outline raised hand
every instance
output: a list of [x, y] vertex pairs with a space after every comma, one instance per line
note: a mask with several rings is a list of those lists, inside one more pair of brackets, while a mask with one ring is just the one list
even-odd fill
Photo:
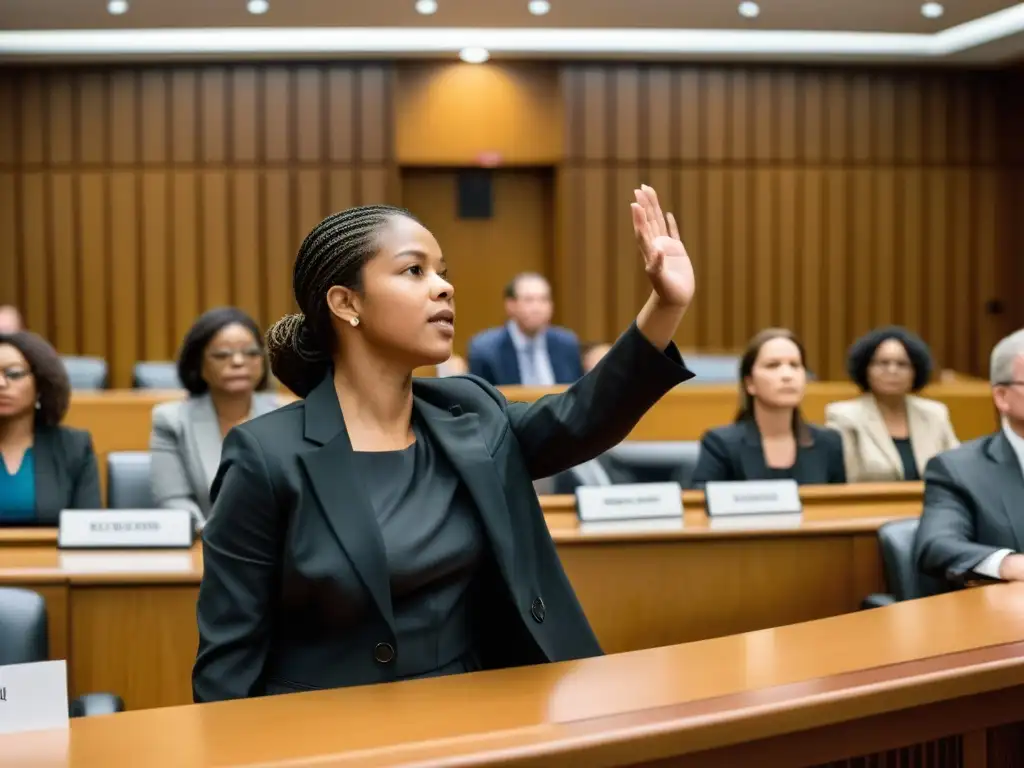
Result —
[[659, 299], [663, 304], [685, 309], [691, 302], [695, 292], [695, 278], [692, 263], [680, 238], [675, 219], [671, 213], [663, 213], [654, 188], [642, 184], [640, 189], [634, 190], [636, 202], [631, 204], [631, 210], [634, 230], [638, 245], [645, 262], [645, 270]]

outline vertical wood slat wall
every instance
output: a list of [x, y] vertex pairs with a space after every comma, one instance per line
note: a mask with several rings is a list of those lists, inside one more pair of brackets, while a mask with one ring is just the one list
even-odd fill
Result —
[[327, 212], [355, 204], [391, 200], [397, 193], [391, 133], [391, 66], [341, 63], [324, 66], [296, 65], [0, 70], [0, 302], [22, 307], [28, 326], [49, 338], [62, 353], [103, 356], [109, 361], [112, 386], [130, 386], [134, 361], [172, 359], [186, 329], [203, 309], [225, 304], [239, 305], [265, 325], [292, 309], [291, 266], [302, 237]]
[[566, 158], [559, 175], [561, 233], [558, 295], [565, 320], [588, 339], [612, 339], [631, 319], [649, 289], [633, 241], [628, 208], [634, 187], [642, 181], [657, 187], [667, 208], [674, 210], [698, 273], [699, 295], [679, 339], [682, 347], [715, 350], [741, 348], [755, 331], [774, 324], [793, 328], [806, 343], [810, 365], [823, 377], [843, 379], [846, 348], [855, 337], [877, 325], [899, 322], [923, 334], [943, 367], [981, 372], [1004, 320], [986, 313], [988, 301], [1018, 302], [1019, 291], [1002, 279], [1011, 257], [1005, 235], [1011, 210], [1000, 190], [1009, 159], [1000, 156], [1000, 76], [993, 73], [827, 70], [823, 69], [608, 65], [568, 65], [563, 71]]

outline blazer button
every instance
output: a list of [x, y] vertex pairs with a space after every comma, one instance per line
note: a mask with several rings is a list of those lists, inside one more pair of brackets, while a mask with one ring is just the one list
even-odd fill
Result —
[[376, 645], [374, 651], [374, 657], [377, 662], [381, 664], [389, 664], [395, 657], [395, 650], [391, 644], [382, 642]]
[[546, 615], [546, 607], [542, 599], [538, 597], [533, 602], [531, 606], [531, 613], [534, 619], [539, 623], [543, 623]]

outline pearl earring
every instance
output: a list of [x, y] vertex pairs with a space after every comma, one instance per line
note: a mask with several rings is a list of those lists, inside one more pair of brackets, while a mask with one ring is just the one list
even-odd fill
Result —
[[352, 327], [355, 327], [359, 325], [359, 318], [357, 317], [353, 317], [350, 319], [350, 323]]

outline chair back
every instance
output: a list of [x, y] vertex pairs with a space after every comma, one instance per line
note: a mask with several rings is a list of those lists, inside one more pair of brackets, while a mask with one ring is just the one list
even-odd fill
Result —
[[695, 384], [735, 383], [739, 381], [740, 357], [733, 355], [709, 355], [696, 354], [683, 356], [687, 368], [696, 375], [690, 381]]
[[700, 449], [700, 441], [626, 441], [610, 449], [607, 454], [617, 468], [628, 474], [632, 478], [631, 482], [643, 483], [648, 482], [679, 482], [684, 489], [690, 486], [693, 473], [697, 465]]
[[178, 376], [176, 362], [139, 362], [135, 364], [133, 371], [133, 387], [141, 389], [157, 389], [161, 390], [182, 389], [182, 384]]
[[106, 388], [108, 370], [106, 361], [100, 358], [71, 356], [62, 356], [62, 361], [67, 372], [72, 390], [101, 390]]
[[151, 484], [151, 454], [147, 451], [123, 451], [109, 453], [107, 463], [107, 506], [111, 509], [153, 509], [156, 505], [153, 498]]
[[0, 666], [43, 661], [48, 658], [47, 620], [46, 604], [42, 596], [35, 592], [27, 589], [2, 587], [0, 591]]
[[946, 585], [939, 580], [921, 573], [917, 569], [914, 554], [914, 542], [919, 523], [919, 518], [907, 518], [888, 522], [879, 527], [878, 534], [885, 576], [889, 591], [897, 601], [910, 600], [935, 595], [947, 591]]

